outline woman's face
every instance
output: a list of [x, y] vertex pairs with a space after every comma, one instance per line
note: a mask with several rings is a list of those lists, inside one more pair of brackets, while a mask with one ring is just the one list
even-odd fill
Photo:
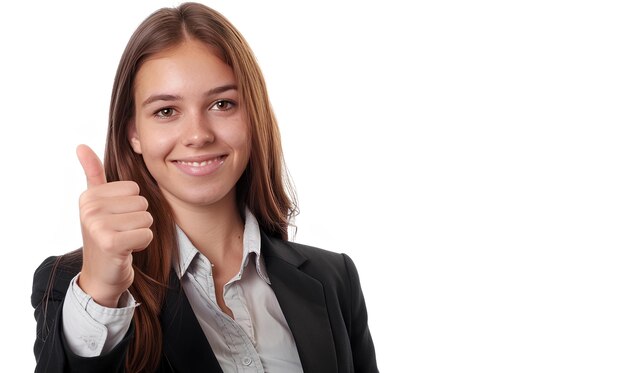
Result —
[[129, 138], [134, 151], [142, 155], [147, 168], [158, 184], [163, 194], [175, 211], [180, 207], [208, 206], [222, 200], [227, 196], [234, 198], [234, 187], [248, 164], [250, 152], [249, 130], [244, 106], [240, 99], [233, 71], [206, 44], [193, 40], [187, 40], [182, 44], [152, 56], [143, 63], [136, 76], [134, 89], [135, 115], [129, 127]]

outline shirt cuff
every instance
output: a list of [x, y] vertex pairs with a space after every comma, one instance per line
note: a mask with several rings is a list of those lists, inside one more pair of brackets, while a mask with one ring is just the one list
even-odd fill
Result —
[[63, 319], [63, 331], [70, 350], [75, 354], [82, 357], [93, 357], [110, 352], [123, 338], [129, 329], [135, 309], [138, 305], [128, 290], [122, 294], [119, 304], [121, 308], [107, 308], [98, 304], [78, 286], [77, 280], [80, 273], [71, 280], [64, 302], [62, 314]]

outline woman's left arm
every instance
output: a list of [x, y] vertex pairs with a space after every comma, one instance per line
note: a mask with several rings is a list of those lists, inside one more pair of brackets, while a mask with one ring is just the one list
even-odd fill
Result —
[[356, 266], [349, 256], [343, 254], [344, 260], [348, 275], [351, 298], [351, 314], [349, 326], [347, 325], [350, 338], [354, 366], [357, 373], [366, 372], [378, 372], [374, 346], [368, 325], [368, 318], [366, 306]]

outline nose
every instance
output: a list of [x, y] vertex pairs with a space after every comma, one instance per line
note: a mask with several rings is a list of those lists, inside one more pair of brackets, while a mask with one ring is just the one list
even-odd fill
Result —
[[189, 116], [185, 124], [185, 129], [182, 138], [181, 138], [183, 145], [191, 147], [201, 147], [207, 144], [215, 142], [215, 137], [208, 119], [198, 112]]

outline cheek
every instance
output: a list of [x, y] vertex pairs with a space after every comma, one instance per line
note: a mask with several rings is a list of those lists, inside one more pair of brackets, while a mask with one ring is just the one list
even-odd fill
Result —
[[238, 151], [243, 154], [249, 154], [250, 142], [250, 132], [248, 126], [246, 122], [241, 120], [237, 120], [239, 121], [234, 121], [223, 127], [223, 128], [219, 136], [222, 139], [227, 143], [234, 149]]
[[144, 155], [144, 157], [157, 158], [165, 156], [174, 146], [176, 141], [176, 137], [169, 134], [165, 131], [161, 133], [154, 131], [149, 132], [151, 133], [144, 133], [142, 137], [142, 148]]
[[245, 158], [246, 162], [249, 157], [250, 151], [250, 143], [251, 145], [249, 130], [247, 125], [242, 125], [237, 131], [233, 133], [231, 139], [231, 143], [234, 148], [238, 149]]

